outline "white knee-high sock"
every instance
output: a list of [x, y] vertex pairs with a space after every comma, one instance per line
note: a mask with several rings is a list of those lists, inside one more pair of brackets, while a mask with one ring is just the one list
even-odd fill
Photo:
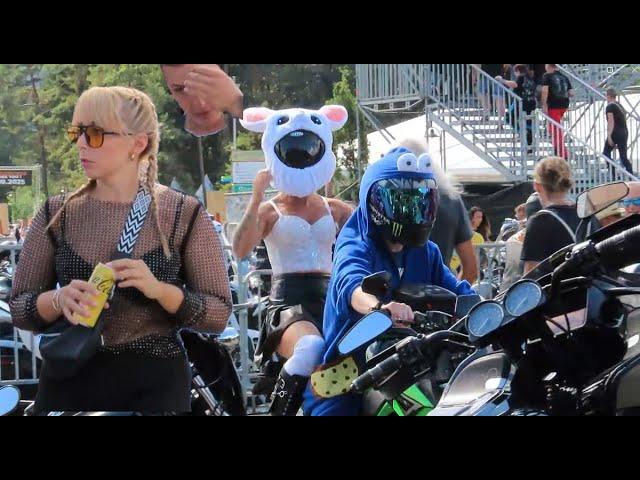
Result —
[[308, 335], [301, 338], [296, 344], [292, 357], [284, 364], [284, 368], [289, 375], [296, 375], [306, 377], [310, 377], [317, 365], [321, 363], [325, 348], [325, 342], [323, 338], [315, 335]]

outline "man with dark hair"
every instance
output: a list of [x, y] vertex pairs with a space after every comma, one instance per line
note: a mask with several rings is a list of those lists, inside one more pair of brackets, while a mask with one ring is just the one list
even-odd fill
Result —
[[512, 103], [509, 108], [508, 117], [515, 131], [518, 132], [521, 125], [520, 119], [523, 115], [526, 116], [526, 130], [527, 146], [533, 145], [533, 125], [531, 115], [537, 108], [536, 93], [536, 85], [534, 81], [531, 77], [531, 72], [526, 64], [517, 64], [514, 69], [515, 73], [515, 79], [503, 79], [501, 76], [496, 79], [509, 88], [513, 89], [515, 94], [522, 99], [522, 112], [516, 102]]
[[537, 86], [542, 84], [544, 74], [546, 73], [545, 68], [545, 64], [526, 64], [529, 68], [530, 73]]
[[237, 118], [241, 118], [243, 111], [243, 94], [233, 80], [223, 70], [218, 64], [160, 64], [170, 92], [185, 114], [185, 129], [190, 133], [199, 137], [215, 134], [222, 130], [225, 125], [224, 113], [228, 113]]
[[631, 164], [627, 155], [627, 147], [629, 134], [626, 119], [626, 113], [624, 109], [617, 101], [618, 94], [614, 88], [609, 88], [606, 93], [608, 104], [606, 108], [607, 124], [607, 138], [604, 149], [603, 155], [610, 158], [613, 150], [617, 149], [620, 156], [620, 162], [629, 173], [633, 173]]
[[[543, 112], [549, 116], [554, 122], [561, 125], [564, 116], [570, 105], [570, 98], [575, 95], [573, 88], [569, 80], [564, 74], [559, 71], [557, 64], [546, 64], [546, 73], [543, 78], [542, 101]], [[554, 123], [549, 123], [549, 131], [556, 156], [568, 159], [568, 153], [564, 141], [564, 134], [562, 129], [557, 127]]]

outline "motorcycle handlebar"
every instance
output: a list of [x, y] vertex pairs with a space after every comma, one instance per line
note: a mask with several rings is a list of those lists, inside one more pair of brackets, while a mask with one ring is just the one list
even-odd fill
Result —
[[595, 248], [599, 255], [601, 262], [609, 268], [618, 269], [640, 262], [640, 225], [605, 240], [597, 244]]
[[[352, 383], [351, 390], [356, 393], [362, 394], [369, 389], [377, 387], [380, 383], [403, 367], [403, 359], [398, 352], [383, 361], [360, 376]], [[413, 340], [425, 357], [431, 357], [430, 350], [432, 344], [442, 342], [446, 340], [451, 340], [464, 342], [468, 340], [467, 336], [463, 334], [449, 330], [445, 330], [436, 332], [426, 337], [419, 337]]]
[[401, 367], [402, 363], [399, 355], [397, 353], [380, 363], [357, 378], [353, 381], [351, 389], [355, 392], [361, 394], [373, 387], [377, 385]]

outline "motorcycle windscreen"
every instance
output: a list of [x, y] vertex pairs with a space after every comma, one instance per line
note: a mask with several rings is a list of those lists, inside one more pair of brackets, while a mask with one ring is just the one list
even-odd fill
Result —
[[458, 407], [468, 405], [480, 398], [492, 392], [501, 391], [506, 385], [509, 379], [511, 365], [504, 353], [498, 352], [474, 358], [467, 363], [463, 363], [445, 391], [436, 408]]

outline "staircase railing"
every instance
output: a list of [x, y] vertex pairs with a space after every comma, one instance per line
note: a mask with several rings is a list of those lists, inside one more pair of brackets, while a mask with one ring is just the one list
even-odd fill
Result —
[[[572, 193], [576, 194], [595, 185], [618, 180], [638, 180], [600, 152], [606, 137], [602, 121], [606, 122], [602, 94], [571, 72], [574, 88], [580, 89], [586, 101], [583, 106], [570, 111], [565, 124], [559, 124], [538, 109], [528, 116], [524, 111], [522, 99], [506, 86], [488, 75], [476, 64], [366, 64], [357, 66], [358, 100], [371, 116], [378, 109], [392, 111], [397, 103], [425, 101], [425, 109], [430, 120], [504, 175], [508, 181], [526, 181], [530, 179], [537, 159], [559, 153], [566, 157], [574, 173], [576, 184]], [[566, 154], [560, 147], [560, 138], [566, 146]], [[532, 137], [530, 145], [527, 138], [528, 128]], [[478, 94], [484, 92], [485, 100]], [[637, 112], [633, 109], [634, 120]]]
[[[595, 150], [602, 151], [608, 134], [608, 123], [606, 113], [607, 99], [604, 93], [591, 85], [567, 69], [560, 67], [561, 71], [569, 78], [576, 93], [576, 99], [567, 113], [566, 129], [589, 144]], [[627, 127], [629, 132], [628, 149], [629, 158], [637, 163], [640, 158], [640, 115], [638, 104], [634, 104], [627, 95], [621, 95], [618, 100], [627, 113]], [[615, 156], [611, 159], [616, 160]]]
[[[527, 153], [526, 138], [527, 120], [523, 110], [522, 99], [504, 85], [488, 75], [475, 65], [469, 64], [426, 64], [423, 69], [425, 93], [431, 105], [428, 110], [430, 119], [456, 138], [511, 180], [527, 181], [529, 167], [528, 162], [534, 159]], [[513, 128], [505, 125], [502, 108], [506, 114], [508, 108], [512, 110]], [[477, 92], [479, 87], [487, 93], [484, 104]], [[492, 96], [494, 102], [501, 110], [496, 116], [491, 107]]]
[[[564, 156], [571, 168], [574, 180], [574, 186], [571, 192], [574, 196], [597, 185], [618, 181], [638, 181], [637, 177], [628, 173], [623, 167], [593, 148], [581, 138], [574, 133], [566, 129], [559, 123], [555, 121], [538, 109], [534, 116], [534, 130], [543, 134], [542, 142], [549, 142], [558, 146], [558, 153], [563, 154], [560, 142], [564, 145]], [[553, 135], [558, 136], [554, 141]]]

